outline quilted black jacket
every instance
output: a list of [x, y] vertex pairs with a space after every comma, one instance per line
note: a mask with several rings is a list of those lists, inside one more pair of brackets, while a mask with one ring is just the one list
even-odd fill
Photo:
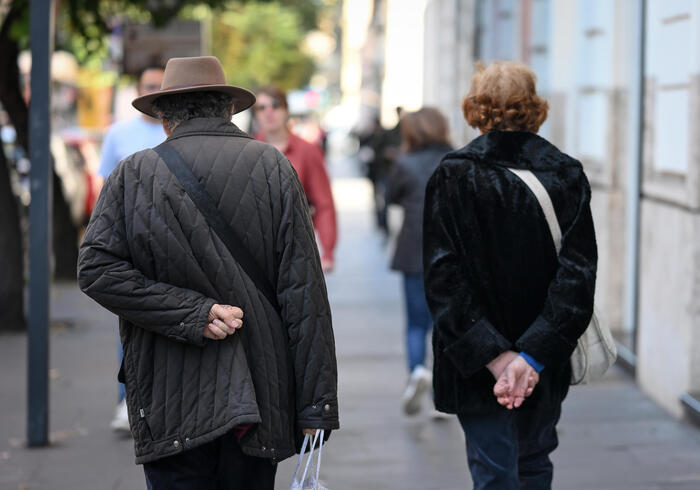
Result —
[[[590, 205], [590, 186], [580, 164], [534, 133], [492, 131], [478, 137], [465, 147], [445, 156], [427, 186], [424, 219], [424, 259], [426, 294], [435, 324], [433, 336], [435, 404], [439, 410], [455, 413], [481, 414], [504, 410], [496, 401], [492, 391], [495, 380], [485, 365], [506, 350], [524, 351], [546, 366], [540, 375], [540, 382], [520, 409], [525, 410], [560, 404], [568, 391], [570, 372], [569, 358], [592, 316], [597, 262], [597, 251]], [[558, 257], [543, 213], [535, 197], [526, 185], [505, 167], [531, 169], [550, 194], [562, 232], [562, 249]]]
[[[123, 160], [105, 183], [80, 250], [78, 274], [80, 289], [121, 318], [120, 332], [124, 348], [124, 375], [137, 464], [148, 462], [206, 443], [240, 424], [254, 424], [240, 442], [245, 453], [278, 461], [290, 456], [299, 448], [300, 428], [338, 429], [337, 372], [330, 308], [308, 209], [300, 183], [289, 161], [272, 146], [254, 140], [224, 119], [193, 119], [180, 124], [168, 139], [179, 152], [216, 203], [222, 216], [237, 232], [276, 288], [283, 321], [237, 264], [155, 151], [148, 148]], [[210, 307], [215, 303], [238, 305], [244, 312], [244, 327], [221, 342], [202, 337]]]

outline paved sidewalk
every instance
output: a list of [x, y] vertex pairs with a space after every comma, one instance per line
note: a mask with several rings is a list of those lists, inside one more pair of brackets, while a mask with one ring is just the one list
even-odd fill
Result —
[[[371, 229], [368, 186], [361, 180], [341, 179], [334, 185], [340, 208], [340, 248], [337, 253], [337, 269], [327, 280], [333, 310], [340, 374], [341, 431], [334, 433], [324, 451], [322, 478], [330, 490], [381, 489], [413, 490], [469, 488], [463, 437], [457, 420], [431, 421], [426, 414], [410, 419], [401, 414], [398, 402], [406, 379], [403, 351], [403, 316], [399, 276], [387, 271], [387, 253], [380, 238]], [[24, 447], [26, 398], [26, 338], [22, 335], [0, 335], [0, 489], [61, 489], [145, 489], [141, 468], [134, 465], [131, 440], [117, 438], [108, 428], [117, 395], [115, 379], [117, 367], [116, 319], [69, 285], [56, 285], [53, 289], [51, 352], [51, 426], [53, 444], [50, 448], [30, 450]], [[555, 453], [555, 488], [579, 490], [700, 490], [700, 430], [676, 421], [642, 395], [628, 376], [614, 369], [603, 381], [593, 386], [573, 389], [565, 405], [560, 430], [560, 447]], [[295, 461], [289, 460], [279, 466], [277, 490], [287, 490]]]

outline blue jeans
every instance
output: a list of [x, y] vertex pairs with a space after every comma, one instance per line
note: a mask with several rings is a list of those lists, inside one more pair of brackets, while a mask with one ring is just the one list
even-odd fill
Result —
[[413, 371], [414, 368], [419, 365], [425, 365], [426, 351], [426, 339], [432, 327], [432, 320], [425, 297], [425, 293], [423, 279], [421, 275], [404, 274], [404, 287], [407, 321], [406, 339], [409, 371]]
[[482, 415], [460, 415], [459, 419], [465, 433], [467, 444], [467, 458], [475, 490], [550, 490], [554, 470], [548, 455], [558, 446], [556, 427], [561, 411], [559, 407], [555, 409], [536, 411], [502, 411], [494, 414]]

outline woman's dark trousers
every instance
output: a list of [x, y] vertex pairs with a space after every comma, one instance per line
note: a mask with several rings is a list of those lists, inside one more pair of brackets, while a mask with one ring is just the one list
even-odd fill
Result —
[[232, 431], [211, 442], [176, 455], [167, 457], [144, 465], [148, 490], [274, 490], [274, 483], [277, 465], [272, 463], [270, 459], [248, 456], [243, 453]]
[[460, 415], [459, 419], [465, 433], [467, 445], [467, 458], [475, 490], [551, 490], [553, 470], [549, 455], [558, 445], [556, 427], [561, 411], [561, 407], [544, 410], [522, 411], [509, 411], [505, 409], [498, 413], [485, 415]]

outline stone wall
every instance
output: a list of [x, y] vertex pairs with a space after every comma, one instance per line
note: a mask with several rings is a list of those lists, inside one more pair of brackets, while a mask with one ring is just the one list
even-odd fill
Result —
[[695, 297], [693, 283], [698, 243], [694, 238], [700, 222], [697, 214], [689, 212], [681, 207], [651, 199], [643, 199], [642, 206], [640, 264], [639, 316], [637, 356], [637, 379], [644, 390], [657, 401], [676, 416], [681, 416], [679, 396], [689, 388], [691, 359], [696, 353], [691, 352], [695, 316], [692, 311], [700, 298]]

